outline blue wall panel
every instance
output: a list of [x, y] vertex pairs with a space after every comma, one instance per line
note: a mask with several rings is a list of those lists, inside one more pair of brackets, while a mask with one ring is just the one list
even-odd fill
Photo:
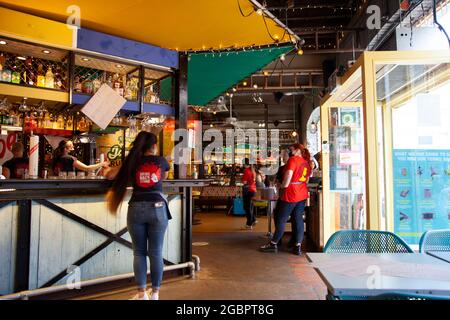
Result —
[[178, 68], [178, 52], [171, 50], [165, 49], [151, 45], [133, 41], [82, 28], [78, 30], [77, 48], [114, 56], [143, 62], [171, 68]]

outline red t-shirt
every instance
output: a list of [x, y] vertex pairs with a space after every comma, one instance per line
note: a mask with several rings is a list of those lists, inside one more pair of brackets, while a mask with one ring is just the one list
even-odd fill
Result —
[[307, 185], [311, 169], [306, 160], [299, 156], [295, 156], [290, 158], [285, 167], [285, 173], [289, 170], [293, 170], [293, 174], [290, 185], [284, 190], [282, 197], [283, 201], [292, 203], [306, 200], [309, 196]]
[[252, 168], [246, 168], [243, 175], [242, 182], [247, 184], [249, 188], [249, 192], [256, 192], [256, 178], [253, 173], [251, 169]]

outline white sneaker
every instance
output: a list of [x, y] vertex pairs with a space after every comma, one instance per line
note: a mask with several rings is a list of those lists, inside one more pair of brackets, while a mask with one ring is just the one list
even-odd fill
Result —
[[137, 294], [132, 298], [129, 300], [150, 300], [147, 294], [147, 293], [146, 291], [142, 297], [141, 298], [139, 294]]
[[251, 226], [246, 225], [242, 227], [241, 226], [241, 230], [251, 230], [254, 228]]
[[150, 296], [150, 300], [159, 300], [159, 292], [157, 292], [149, 291]]

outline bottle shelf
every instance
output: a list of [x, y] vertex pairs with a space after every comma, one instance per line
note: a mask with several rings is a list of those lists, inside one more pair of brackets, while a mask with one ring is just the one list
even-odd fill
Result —
[[56, 129], [44, 128], [36, 128], [32, 129], [26, 128], [24, 132], [26, 133], [30, 133], [33, 132], [34, 134], [45, 135], [51, 135], [56, 136], [69, 137], [73, 135], [73, 131], [71, 130]]
[[10, 83], [6, 82], [0, 82], [0, 91], [3, 96], [26, 97], [30, 99], [48, 100], [51, 101], [67, 103], [69, 102], [69, 96], [68, 92], [60, 91], [60, 90], [44, 88], [28, 86], [17, 84]]

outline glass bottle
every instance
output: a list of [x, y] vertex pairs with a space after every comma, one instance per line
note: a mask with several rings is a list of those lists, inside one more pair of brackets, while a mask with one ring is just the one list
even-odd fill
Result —
[[62, 71], [60, 67], [57, 67], [55, 71], [55, 89], [63, 90], [63, 78]]
[[48, 112], [45, 114], [44, 121], [44, 128], [49, 129], [53, 128], [52, 121], [51, 117], [50, 119], [50, 114]]
[[40, 87], [46, 87], [46, 78], [44, 72], [43, 65], [41, 64], [38, 65], [37, 76], [37, 86]]
[[35, 74], [33, 71], [33, 57], [28, 57], [25, 63], [25, 67], [26, 69], [24, 72], [24, 78], [23, 76], [24, 83], [32, 86], [36, 85], [36, 81], [37, 81]]
[[96, 93], [100, 88], [102, 84], [101, 79], [100, 81], [99, 77], [96, 77], [93, 81], [93, 92]]
[[78, 93], [81, 93], [82, 91], [82, 85], [81, 80], [79, 76], [76, 76], [74, 80], [74, 91]]
[[52, 67], [50, 66], [49, 65], [47, 72], [45, 76], [45, 87], [48, 88], [54, 89], [55, 85], [54, 84], [54, 75], [52, 71]]
[[3, 69], [5, 65], [6, 61], [6, 59], [3, 53], [1, 53], [0, 56], [0, 75], [1, 77], [1, 72]]
[[1, 79], [1, 81], [6, 82], [11, 82], [11, 78], [12, 76], [11, 71], [12, 70], [8, 69], [8, 60], [6, 57], [2, 66]]
[[91, 95], [93, 92], [93, 84], [91, 80], [90, 79], [91, 75], [89, 74], [86, 76], [86, 80], [83, 82], [82, 87], [82, 91], [83, 93]]
[[109, 87], [113, 88], [113, 82], [112, 77], [110, 74], [107, 79], [106, 83]]
[[73, 118], [72, 116], [68, 116], [68, 119], [67, 120], [65, 129], [68, 130], [72, 131], [73, 129]]
[[65, 125], [63, 116], [60, 114], [57, 119], [56, 124], [57, 122], [57, 129], [64, 130], [64, 127]]
[[11, 76], [11, 82], [16, 84], [20, 84], [21, 80], [20, 71], [19, 73], [18, 68], [16, 64], [15, 66], [14, 64], [13, 69]]
[[120, 76], [118, 75], [120, 74], [116, 74], [113, 83], [114, 88], [113, 89], [121, 96], [125, 95], [124, 94], [124, 91], [122, 81]]

